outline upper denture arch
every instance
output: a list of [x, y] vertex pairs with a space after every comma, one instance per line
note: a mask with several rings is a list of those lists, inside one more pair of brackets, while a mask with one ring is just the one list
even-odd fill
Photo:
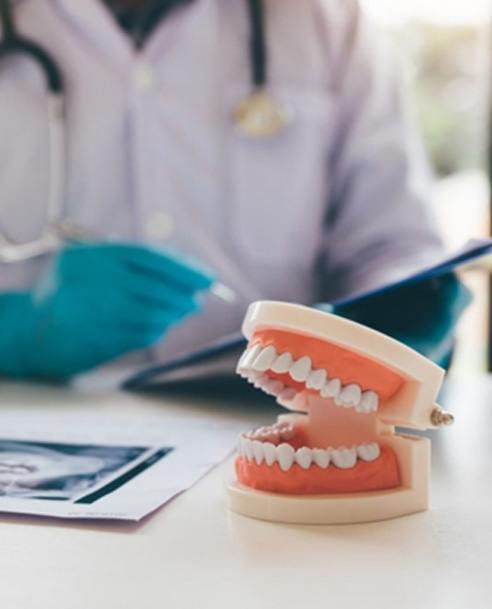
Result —
[[[251, 346], [257, 344], [264, 348], [270, 346], [274, 348], [277, 355], [289, 354], [296, 363], [307, 357], [311, 358], [311, 370], [325, 370], [329, 379], [340, 379], [343, 386], [356, 385], [361, 387], [362, 391], [375, 391], [383, 401], [388, 399], [397, 392], [403, 382], [403, 378], [395, 372], [371, 359], [363, 356], [330, 342], [317, 338], [283, 330], [264, 329], [255, 332], [250, 342]], [[292, 378], [292, 370], [289, 379], [285, 378], [285, 373], [279, 373], [274, 370], [269, 371], [268, 376], [282, 380], [298, 389], [304, 388], [304, 381], [296, 386], [296, 380]]]

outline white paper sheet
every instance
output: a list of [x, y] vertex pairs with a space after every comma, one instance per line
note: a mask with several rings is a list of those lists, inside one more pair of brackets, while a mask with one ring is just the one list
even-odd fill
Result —
[[159, 424], [135, 423], [135, 418], [93, 418], [89, 416], [46, 413], [41, 416], [3, 412], [0, 416], [0, 512], [40, 515], [61, 518], [113, 519], [138, 521], [165, 503], [177, 494], [189, 488], [209, 470], [229, 455], [243, 426], [239, 423], [219, 423], [193, 418], [161, 420]]

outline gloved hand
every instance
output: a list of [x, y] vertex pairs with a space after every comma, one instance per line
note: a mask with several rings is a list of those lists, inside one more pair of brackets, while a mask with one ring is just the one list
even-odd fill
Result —
[[406, 285], [340, 306], [318, 305], [322, 309], [355, 321], [382, 332], [406, 344], [443, 367], [447, 367], [454, 344], [454, 328], [461, 314], [471, 301], [471, 293], [452, 272], [442, 276]]
[[198, 293], [209, 288], [214, 278], [207, 272], [167, 252], [132, 244], [108, 243], [104, 244], [76, 244], [68, 246], [57, 255], [48, 270], [30, 292], [18, 293], [5, 293], [0, 295], [0, 374], [18, 377], [33, 377], [63, 379], [90, 369], [126, 353], [149, 346], [158, 341], [172, 325], [200, 309]]

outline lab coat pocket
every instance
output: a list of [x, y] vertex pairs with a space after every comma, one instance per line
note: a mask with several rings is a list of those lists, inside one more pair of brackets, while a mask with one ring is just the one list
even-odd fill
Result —
[[268, 266], [308, 267], [313, 264], [318, 251], [328, 196], [329, 180], [329, 151], [333, 133], [333, 102], [329, 94], [321, 91], [278, 91], [274, 94], [293, 110], [293, 121], [277, 136], [261, 139], [249, 139], [235, 131], [231, 133], [230, 162], [230, 188], [233, 210], [231, 217], [231, 228], [238, 253], [254, 263], [260, 262]]

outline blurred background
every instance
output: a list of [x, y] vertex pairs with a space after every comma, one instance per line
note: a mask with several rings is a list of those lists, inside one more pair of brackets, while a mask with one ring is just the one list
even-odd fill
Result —
[[[395, 37], [403, 57], [408, 63], [409, 83], [429, 154], [436, 174], [433, 202], [448, 248], [457, 248], [471, 237], [488, 236], [490, 224], [489, 215], [489, 190], [487, 172], [488, 162], [487, 158], [489, 111], [489, 76], [492, 72], [492, 58], [490, 43], [492, 0], [361, 0], [364, 7], [373, 20]], [[456, 372], [485, 370], [487, 366], [488, 322], [488, 279], [482, 273], [468, 273], [465, 280], [474, 293], [474, 303], [461, 322], [458, 345], [453, 367]]]

